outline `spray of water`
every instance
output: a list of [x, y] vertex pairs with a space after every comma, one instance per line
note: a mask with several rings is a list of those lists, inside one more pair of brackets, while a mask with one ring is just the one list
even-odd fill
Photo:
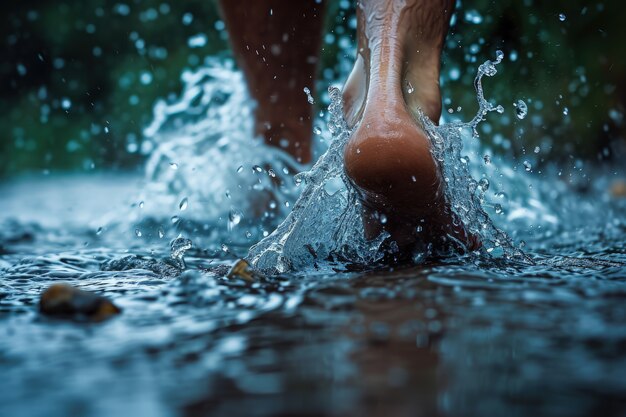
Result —
[[[333, 138], [330, 148], [318, 161], [312, 169], [296, 177], [303, 182], [303, 190], [292, 211], [282, 224], [268, 237], [251, 248], [248, 257], [249, 262], [258, 269], [271, 273], [281, 273], [310, 266], [321, 267], [322, 261], [335, 260], [348, 260], [356, 263], [371, 264], [381, 260], [385, 256], [381, 246], [387, 237], [383, 234], [371, 242], [364, 239], [359, 199], [343, 173], [343, 149], [352, 132], [347, 126], [343, 118], [343, 106], [340, 90], [331, 86], [329, 93], [331, 101], [328, 126]], [[471, 234], [479, 236], [483, 244], [482, 252], [486, 254], [523, 259], [523, 254], [504, 231], [495, 226], [482, 206], [485, 202], [484, 196], [490, 184], [486, 178], [477, 181], [473, 178], [466, 163], [461, 163], [463, 147], [462, 132], [470, 129], [474, 137], [478, 136], [477, 127], [490, 111], [502, 112], [502, 107], [494, 105], [484, 98], [482, 80], [484, 76], [491, 77], [497, 73], [496, 65], [504, 58], [502, 52], [498, 51], [496, 61], [487, 61], [478, 68], [475, 84], [479, 108], [475, 117], [467, 123], [458, 122], [437, 126], [418, 110], [421, 122], [433, 144], [432, 154], [441, 167], [446, 186], [446, 197], [450, 208]], [[424, 259], [424, 254], [417, 253], [414, 259]]]

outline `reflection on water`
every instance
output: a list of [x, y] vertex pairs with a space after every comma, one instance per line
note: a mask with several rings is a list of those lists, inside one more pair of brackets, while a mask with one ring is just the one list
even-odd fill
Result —
[[[72, 212], [84, 212], [80, 202], [65, 202], [65, 195], [93, 183], [93, 178], [49, 179], [39, 204], [57, 209], [46, 213], [59, 223], [42, 225], [27, 222], [25, 213], [17, 223], [6, 219], [17, 211], [3, 213], [0, 231], [0, 324], [1, 415], [190, 415], [287, 415], [474, 416], [497, 415], [622, 416], [626, 411], [626, 233], [625, 201], [615, 200], [607, 206], [611, 219], [586, 219], [587, 227], [522, 234], [535, 265], [502, 260], [454, 258], [393, 270], [286, 274], [252, 283], [223, 278], [235, 258], [233, 254], [195, 247], [185, 252], [186, 272], [174, 268], [160, 272], [148, 266], [170, 258], [169, 239], [138, 237], [131, 231], [71, 225]], [[37, 313], [38, 296], [49, 284], [63, 281], [105, 295], [124, 309], [121, 315], [100, 325], [47, 319]], [[24, 207], [24, 212], [40, 198], [30, 193], [38, 182], [16, 184], [1, 189], [11, 207]], [[128, 192], [130, 180], [100, 179], [101, 189], [113, 196]], [[122, 260], [131, 255], [157, 260], [129, 268]], [[86, 199], [95, 217], [106, 211]], [[578, 195], [582, 207], [587, 197]]]

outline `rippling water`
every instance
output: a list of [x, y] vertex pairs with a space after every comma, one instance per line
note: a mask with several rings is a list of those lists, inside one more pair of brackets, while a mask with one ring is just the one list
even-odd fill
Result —
[[[616, 169], [587, 167], [584, 176], [595, 180], [586, 187], [547, 169], [540, 178], [513, 168], [511, 160], [494, 158], [489, 165], [473, 164], [472, 176], [491, 179], [492, 186], [478, 203], [519, 247], [523, 240], [527, 259], [470, 255], [431, 259], [414, 266], [368, 269], [339, 263], [290, 269], [252, 284], [226, 276], [230, 266], [285, 216], [298, 193], [298, 186], [284, 186], [274, 193], [264, 186], [278, 176], [286, 184], [295, 168], [279, 154], [240, 153], [247, 133], [226, 141], [229, 109], [246, 104], [235, 84], [219, 83], [231, 91], [211, 90], [213, 80], [238, 75], [212, 70], [189, 78], [188, 91], [202, 85], [187, 100], [224, 109], [192, 123], [177, 122], [176, 105], [164, 106], [148, 134], [155, 142], [147, 179], [125, 176], [29, 178], [0, 185], [4, 209], [0, 216], [0, 415], [147, 415], [212, 415], [489, 416], [625, 416], [626, 408], [626, 201], [608, 193]], [[121, 315], [100, 324], [66, 321], [40, 316], [37, 308], [40, 292], [55, 282], [66, 282], [107, 296], [124, 310]], [[171, 265], [169, 241], [181, 234], [194, 240], [194, 247], [185, 254], [186, 271]], [[252, 205], [245, 206], [247, 192], [275, 207], [274, 213], [255, 222]], [[224, 160], [215, 166], [206, 163], [201, 150], [217, 147]], [[461, 153], [480, 161], [484, 152], [474, 140]], [[182, 131], [184, 146], [168, 133]], [[274, 164], [275, 177], [265, 163]]]

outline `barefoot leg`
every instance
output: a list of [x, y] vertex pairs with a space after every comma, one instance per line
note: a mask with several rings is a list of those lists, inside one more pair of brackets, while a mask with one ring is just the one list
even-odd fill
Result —
[[440, 168], [431, 155], [431, 145], [416, 116], [418, 107], [434, 122], [438, 122], [441, 112], [441, 99], [439, 85], [440, 56], [454, 4], [454, 0], [415, 0], [391, 1], [361, 0], [358, 5], [358, 56], [352, 72], [344, 88], [344, 111], [348, 124], [354, 127], [354, 131], [344, 150], [345, 170], [362, 199], [365, 231], [368, 237], [374, 237], [384, 230], [388, 231], [401, 249], [409, 249], [418, 241], [434, 241], [443, 236], [450, 235], [466, 244], [471, 245], [462, 227], [454, 226], [454, 220], [446, 209]]
[[307, 163], [311, 158], [311, 143], [313, 106], [308, 103], [303, 88], [308, 87], [314, 95], [324, 9], [324, 1], [307, 0], [220, 0], [222, 15], [226, 23], [234, 55], [246, 78], [251, 96], [257, 103], [255, 118], [256, 133], [264, 138], [266, 143], [284, 149], [300, 162]]

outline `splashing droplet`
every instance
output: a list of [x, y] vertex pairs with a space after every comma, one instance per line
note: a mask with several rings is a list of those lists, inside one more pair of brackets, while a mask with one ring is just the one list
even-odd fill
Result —
[[171, 241], [170, 246], [170, 256], [177, 264], [181, 269], [185, 269], [186, 265], [184, 259], [184, 253], [192, 247], [192, 240], [179, 236]]
[[182, 211], [186, 210], [188, 207], [188, 198], [186, 197], [184, 197], [179, 204], [179, 209]]
[[566, 107], [564, 107], [563, 111], [563, 115], [567, 116], [569, 113], [569, 109]]
[[516, 107], [516, 116], [521, 120], [525, 118], [528, 112], [528, 109], [526, 103], [522, 100], [521, 99], [514, 103], [514, 107]]
[[307, 96], [307, 100], [309, 104], [314, 104], [315, 102], [310, 90], [308, 87], [304, 87], [303, 91]]
[[530, 172], [532, 168], [532, 166], [530, 162], [526, 160], [526, 161], [523, 162], [524, 167], [527, 172]]
[[559, 16], [558, 15], [560, 21], [562, 22], [566, 20], [566, 15], [562, 13], [560, 13]]
[[478, 185], [479, 189], [483, 192], [486, 192], [489, 188], [490, 184], [489, 180], [485, 178], [481, 178], [478, 183]]

